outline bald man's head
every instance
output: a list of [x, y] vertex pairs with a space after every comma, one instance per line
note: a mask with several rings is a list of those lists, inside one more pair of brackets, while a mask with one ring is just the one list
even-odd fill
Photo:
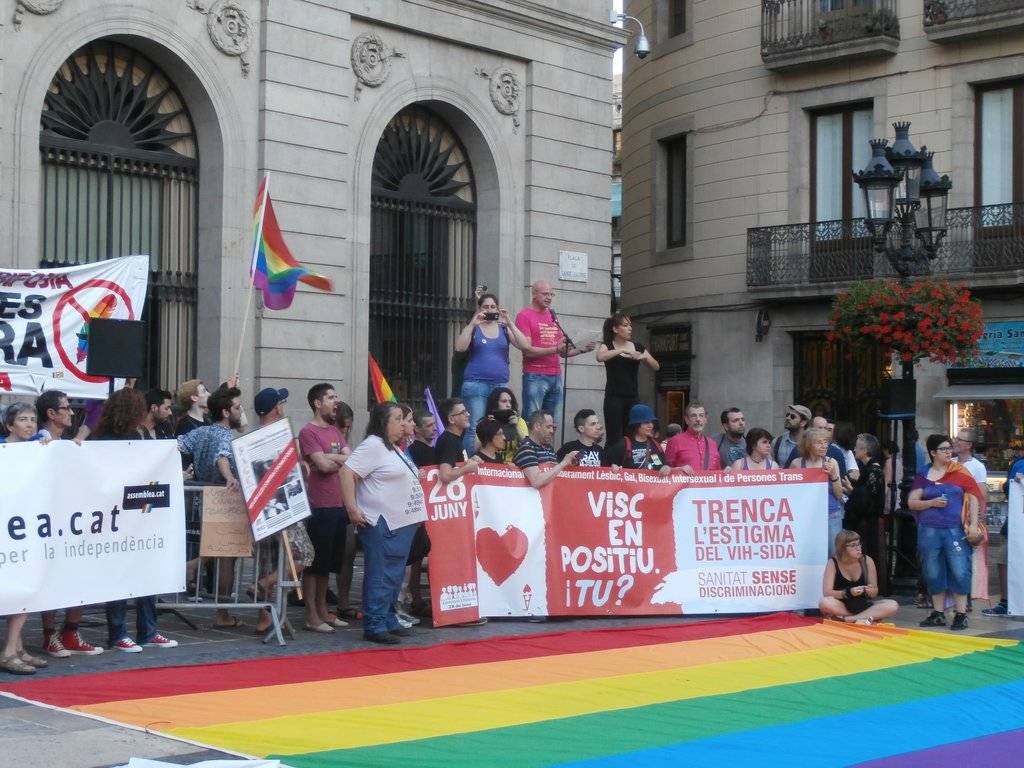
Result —
[[550, 308], [552, 302], [554, 297], [554, 291], [550, 283], [544, 280], [538, 280], [532, 286], [532, 302], [535, 308], [539, 310]]

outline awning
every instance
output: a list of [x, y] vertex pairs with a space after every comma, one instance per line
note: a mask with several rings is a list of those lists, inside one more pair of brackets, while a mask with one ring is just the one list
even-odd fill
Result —
[[1024, 384], [961, 384], [948, 386], [935, 394], [933, 398], [954, 401], [966, 401], [1016, 399], [1024, 399]]

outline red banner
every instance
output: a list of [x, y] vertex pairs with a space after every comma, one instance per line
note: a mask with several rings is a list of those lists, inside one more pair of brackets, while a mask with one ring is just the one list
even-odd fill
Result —
[[457, 624], [483, 616], [642, 615], [790, 610], [817, 606], [827, 548], [826, 482], [821, 469], [660, 475], [654, 472], [583, 468], [566, 471], [543, 489], [534, 490], [516, 468], [486, 466], [447, 485], [439, 481], [437, 469], [428, 469], [424, 483], [432, 551], [430, 569], [435, 625]]

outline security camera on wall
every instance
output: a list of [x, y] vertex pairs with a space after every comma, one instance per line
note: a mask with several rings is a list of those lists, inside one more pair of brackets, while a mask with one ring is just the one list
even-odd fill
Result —
[[642, 34], [637, 36], [635, 43], [635, 55], [641, 60], [647, 57], [650, 52], [650, 45], [646, 36]]
[[639, 34], [636, 36], [634, 44], [634, 52], [638, 59], [645, 59], [650, 53], [650, 44], [642, 24], [637, 18], [625, 14], [612, 11], [610, 18], [610, 22], [614, 24], [620, 21], [633, 21], [639, 28]]

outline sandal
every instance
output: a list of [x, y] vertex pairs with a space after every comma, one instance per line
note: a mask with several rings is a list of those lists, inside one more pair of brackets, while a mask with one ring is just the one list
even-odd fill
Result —
[[39, 669], [48, 667], [48, 662], [41, 658], [32, 656], [27, 651], [23, 650], [18, 652], [17, 656], [19, 660], [35, 668]]
[[11, 656], [7, 657], [0, 657], [0, 668], [11, 674], [18, 675], [30, 675], [35, 674], [36, 668], [26, 663], [16, 656]]
[[355, 608], [351, 607], [342, 608], [338, 607], [335, 612], [338, 618], [345, 620], [358, 621], [363, 618], [362, 612]]

